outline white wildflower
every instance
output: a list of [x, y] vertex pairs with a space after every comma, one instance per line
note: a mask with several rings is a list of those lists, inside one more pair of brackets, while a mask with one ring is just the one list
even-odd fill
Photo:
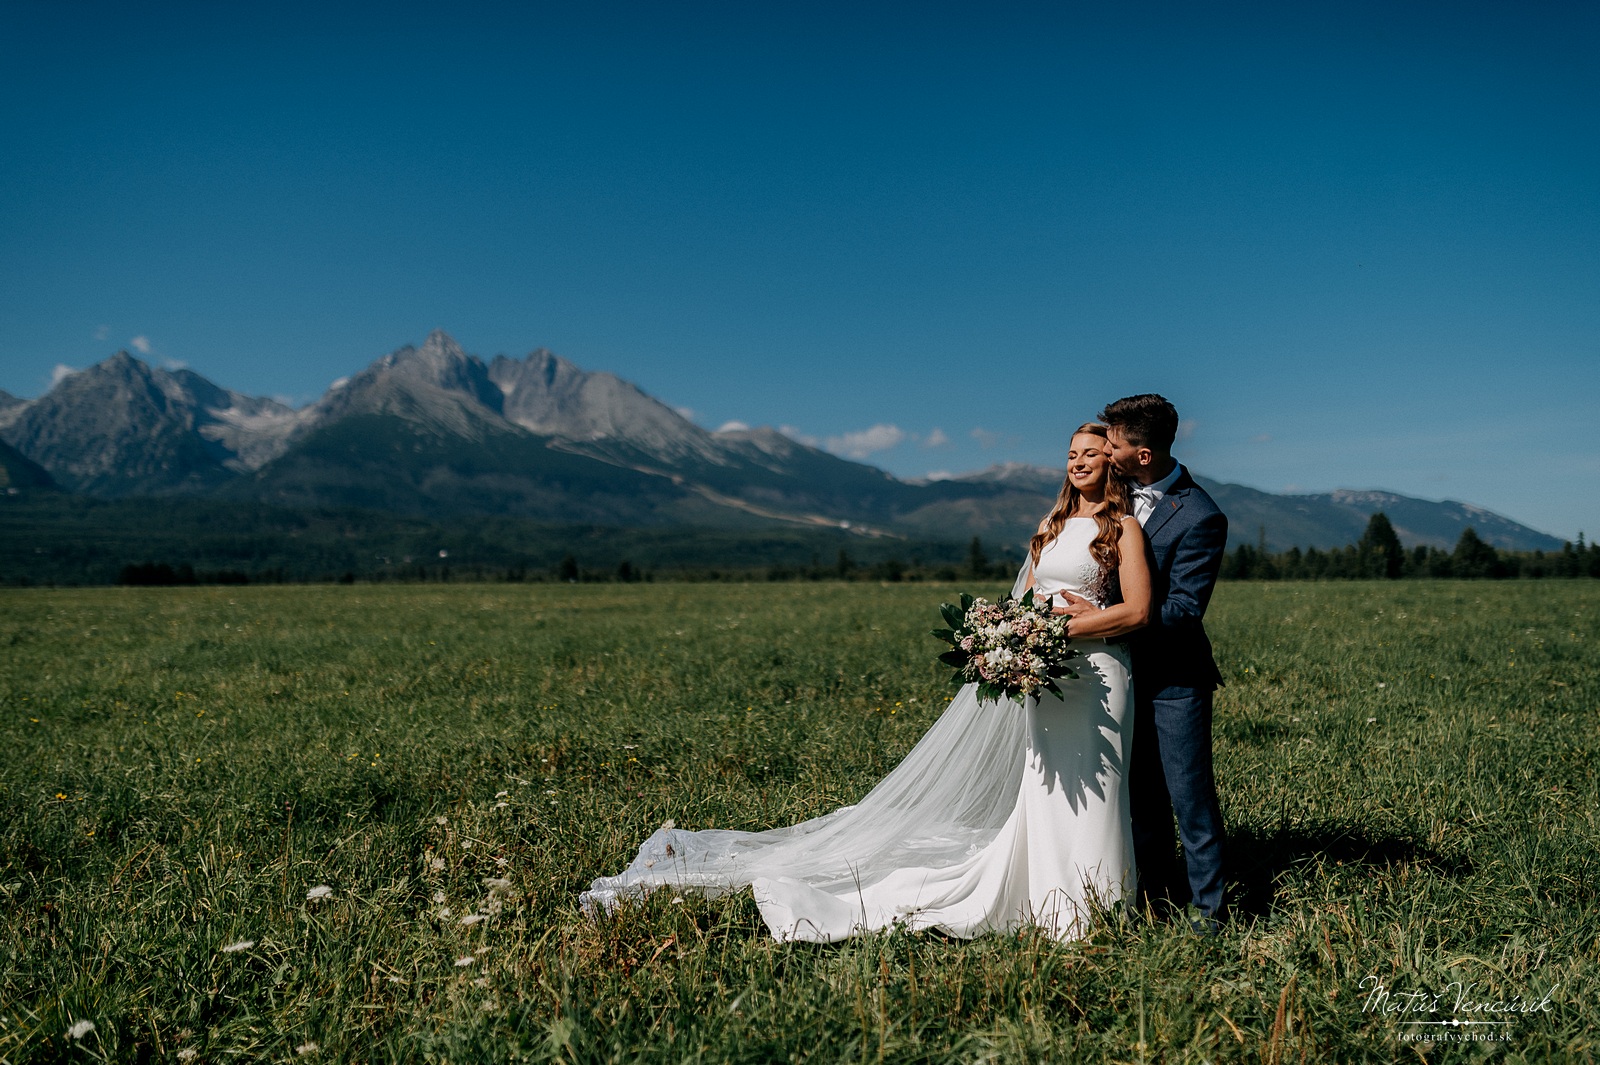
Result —
[[429, 864], [432, 871], [442, 871], [445, 867], [445, 861], [439, 857], [434, 857]]
[[448, 824], [448, 818], [443, 815], [437, 815], [434, 820], [437, 825], [443, 826]]
[[472, 965], [476, 959], [473, 955], [467, 955], [456, 959], [454, 963], [455, 967], [466, 967]]
[[307, 893], [306, 898], [309, 900], [316, 900], [331, 897], [333, 894], [333, 889], [327, 885], [318, 885], [311, 888]]
[[685, 903], [685, 900], [683, 896], [679, 895], [672, 898], [671, 903], [675, 905], [680, 905]]
[[221, 947], [221, 952], [226, 953], [233, 953], [247, 950], [255, 946], [256, 941], [252, 940], [241, 940]]
[[458, 923], [463, 926], [471, 926], [488, 919], [485, 914], [477, 913], [471, 913], [463, 916]]
[[96, 1027], [93, 1021], [86, 1020], [81, 1020], [74, 1023], [68, 1030], [66, 1034], [68, 1038], [75, 1040], [80, 1040], [94, 1031]]
[[510, 804], [505, 801], [499, 801], [491, 808], [496, 810], [508, 808]]
[[496, 793], [495, 798], [503, 798], [509, 795], [509, 790], [502, 790]]
[[508, 878], [492, 877], [488, 877], [483, 880], [484, 885], [493, 893], [497, 893], [509, 891], [512, 885]]
[[1366, 719], [1366, 723], [1376, 723], [1377, 719], [1376, 717], [1369, 717]]
[[466, 850], [470, 850], [473, 846], [473, 841], [467, 840], [463, 840], [461, 844], [462, 849]]
[[510, 864], [508, 859], [501, 857], [497, 857], [493, 859], [496, 866], [502, 869], [506, 868]]
[[433, 894], [433, 901], [436, 903], [443, 903], [446, 899], [446, 892], [439, 890]]
[[437, 916], [442, 920], [451, 916], [452, 910], [448, 908], [442, 908], [437, 912]]
[[181, 1062], [187, 1062], [192, 1061], [198, 1057], [199, 1053], [195, 1048], [183, 1048], [177, 1051], [176, 1056], [177, 1060]]
[[319, 1044], [311, 1040], [296, 1047], [295, 1051], [297, 1055], [305, 1056], [316, 1053], [319, 1049]]
[[668, 819], [661, 824], [661, 830], [670, 830], [676, 827], [674, 820]]

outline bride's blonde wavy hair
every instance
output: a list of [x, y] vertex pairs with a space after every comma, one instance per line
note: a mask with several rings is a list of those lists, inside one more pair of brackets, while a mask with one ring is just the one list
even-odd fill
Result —
[[[1108, 472], [1105, 489], [1105, 505], [1093, 516], [1099, 529], [1090, 547], [1091, 555], [1109, 572], [1114, 572], [1120, 563], [1121, 520], [1133, 512], [1131, 496], [1125, 483], [1112, 467]], [[1037, 565], [1043, 549], [1057, 537], [1082, 497], [1068, 475], [1064, 480], [1055, 504], [1030, 541], [1032, 564]], [[1106, 439], [1108, 426], [1090, 421], [1077, 428], [1072, 435], [1088, 434]]]

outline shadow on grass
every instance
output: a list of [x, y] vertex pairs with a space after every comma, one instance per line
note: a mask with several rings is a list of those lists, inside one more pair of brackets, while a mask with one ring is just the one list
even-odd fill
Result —
[[1443, 854], [1419, 840], [1348, 825], [1325, 823], [1264, 829], [1251, 826], [1232, 827], [1228, 839], [1230, 903], [1236, 914], [1244, 916], [1268, 916], [1283, 882], [1292, 870], [1314, 863], [1351, 867], [1366, 871], [1409, 865], [1430, 870], [1453, 879], [1469, 876], [1473, 865], [1467, 856]]

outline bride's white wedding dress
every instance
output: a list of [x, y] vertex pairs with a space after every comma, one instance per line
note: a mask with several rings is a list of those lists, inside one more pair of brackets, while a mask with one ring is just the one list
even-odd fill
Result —
[[[1119, 644], [1087, 639], [1074, 644], [1085, 656], [1074, 663], [1080, 678], [1059, 680], [1064, 697], [979, 703], [973, 685], [965, 686], [908, 756], [857, 804], [802, 823], [764, 832], [657, 830], [622, 874], [596, 880], [580, 901], [591, 915], [614, 907], [621, 899], [663, 887], [715, 895], [749, 886], [772, 936], [779, 940], [831, 941], [896, 925], [915, 930], [933, 928], [962, 937], [1038, 924], [1058, 939], [1081, 938], [1093, 910], [1132, 896], [1135, 874], [1125, 775], [1133, 722], [1128, 655]], [[1032, 571], [1037, 595], [1069, 591], [1104, 606], [1111, 579], [1088, 551], [1097, 527], [1092, 518], [1071, 519]], [[1020, 594], [1030, 573], [1025, 569], [1013, 591]]]

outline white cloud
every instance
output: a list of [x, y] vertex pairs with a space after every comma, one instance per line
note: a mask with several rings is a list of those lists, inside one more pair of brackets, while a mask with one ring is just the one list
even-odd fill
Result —
[[130, 346], [141, 354], [148, 355], [151, 350], [151, 344], [147, 336], [139, 335], [132, 338], [129, 342]]
[[907, 434], [896, 425], [880, 423], [863, 430], [849, 432], [826, 438], [825, 445], [827, 450], [847, 458], [863, 459], [874, 453], [892, 449], [907, 439]]
[[92, 338], [96, 341], [103, 341], [108, 338], [110, 329], [108, 325], [102, 324], [93, 331]]
[[1198, 421], [1191, 419], [1180, 419], [1176, 434], [1176, 439], [1186, 441], [1192, 438], [1199, 425]]
[[956, 475], [949, 470], [934, 470], [925, 474], [924, 479], [928, 481], [942, 481], [951, 479]]
[[934, 427], [922, 441], [922, 446], [929, 449], [947, 446], [951, 443], [950, 438], [941, 428]]
[[347, 376], [336, 379], [332, 382], [329, 387], [330, 390], [336, 390], [345, 387], [349, 382], [350, 378]]
[[1270, 433], [1259, 433], [1250, 438], [1252, 443], [1262, 444], [1271, 442], [1273, 438]]
[[170, 371], [175, 371], [189, 368], [188, 364], [184, 361], [172, 358], [165, 358], [161, 361], [164, 368]]
[[809, 447], [820, 447], [822, 442], [816, 436], [805, 433], [798, 428], [791, 425], [780, 425], [778, 431], [782, 434], [797, 442]]
[[696, 413], [692, 408], [685, 406], [675, 406], [671, 409], [684, 419], [692, 422], [696, 420]]
[[51, 388], [54, 388], [67, 378], [79, 372], [77, 369], [63, 364], [57, 364], [52, 371], [51, 378]]
[[723, 432], [746, 431], [751, 428], [748, 424], [738, 420], [730, 420], [721, 425], [716, 432]]
[[1000, 440], [1000, 434], [976, 426], [969, 435], [984, 449], [993, 448]]

